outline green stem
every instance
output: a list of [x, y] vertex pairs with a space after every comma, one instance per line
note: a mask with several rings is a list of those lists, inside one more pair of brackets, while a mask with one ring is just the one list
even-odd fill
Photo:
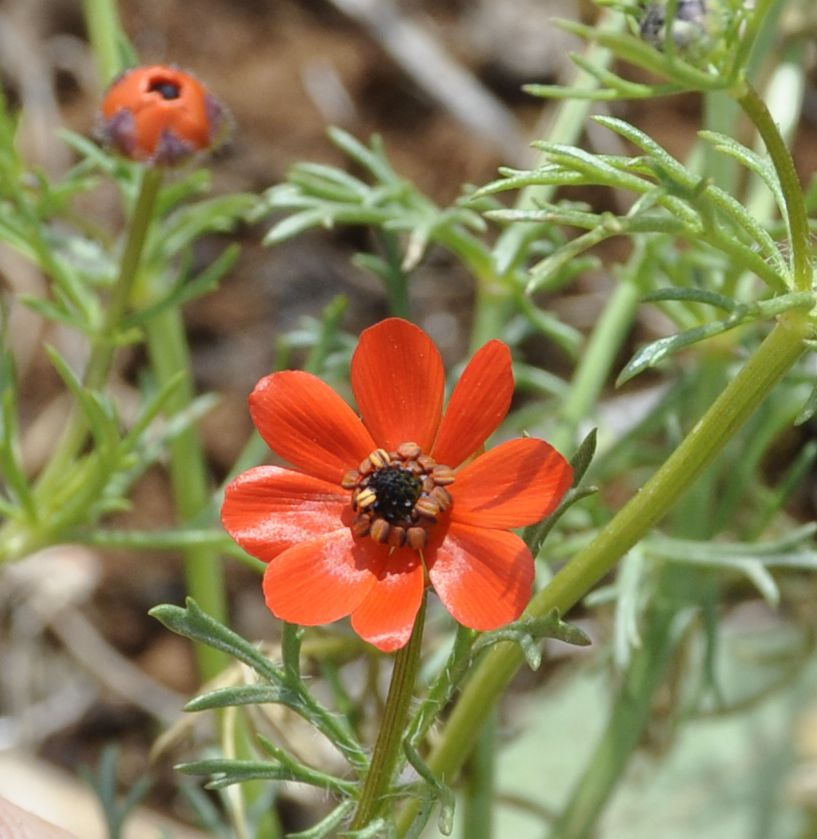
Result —
[[83, 0], [84, 17], [93, 54], [96, 58], [99, 76], [103, 84], [107, 84], [123, 69], [121, 59], [119, 46], [122, 30], [117, 4], [114, 0]]
[[[147, 340], [151, 362], [159, 388], [177, 378], [179, 371], [185, 372], [185, 378], [168, 399], [166, 410], [172, 415], [180, 413], [188, 408], [194, 396], [192, 366], [182, 318], [178, 308], [169, 308], [159, 312], [146, 323]], [[170, 441], [170, 475], [175, 504], [182, 524], [195, 518], [209, 505], [211, 496], [204, 454], [197, 428], [189, 426]], [[223, 568], [219, 552], [211, 545], [201, 544], [186, 547], [184, 551], [187, 592], [206, 613], [222, 623], [228, 622]], [[229, 663], [229, 656], [223, 652], [204, 645], [197, 645], [196, 652], [202, 677], [205, 681], [218, 674]]]
[[348, 298], [341, 294], [332, 299], [324, 308], [321, 313], [321, 325], [318, 340], [309, 352], [303, 366], [305, 371], [318, 375], [322, 374], [327, 358], [336, 346], [343, 319], [348, 307]]
[[409, 297], [409, 279], [402, 267], [401, 255], [396, 236], [390, 231], [382, 230], [379, 236], [385, 255], [387, 269], [383, 277], [389, 303], [389, 313], [393, 316], [411, 320], [411, 309]]
[[[580, 551], [531, 602], [526, 614], [540, 617], [557, 608], [564, 615], [606, 574], [614, 567], [618, 560], [656, 525], [719, 453], [801, 355], [811, 330], [807, 314], [792, 312], [783, 316], [755, 353], [665, 463], [586, 548]], [[492, 648], [472, 675], [427, 762], [430, 768], [444, 783], [455, 775], [472, 748], [476, 735], [524, 659], [519, 647], [507, 641]], [[417, 804], [410, 801], [399, 815], [398, 828], [405, 834], [417, 811]]]
[[[156, 201], [162, 182], [162, 169], [146, 167], [142, 169], [140, 186], [120, 264], [119, 274], [113, 289], [109, 305], [97, 334], [83, 380], [84, 386], [91, 390], [97, 390], [104, 386], [112, 365], [116, 348], [114, 338], [127, 311], [139, 269], [146, 239], [152, 222]], [[87, 422], [82, 411], [76, 408], [72, 413], [54, 454], [38, 480], [37, 492], [48, 495], [54, 484], [63, 481], [71, 463], [82, 447], [88, 434]]]
[[[99, 390], [104, 386], [113, 363], [117, 346], [115, 338], [128, 308], [162, 181], [162, 170], [147, 168], [142, 170], [137, 200], [131, 218], [117, 278], [112, 290], [109, 305], [96, 332], [82, 383], [90, 390]], [[64, 487], [67, 475], [76, 473], [76, 459], [81, 451], [89, 432], [86, 416], [76, 405], [68, 416], [63, 432], [47, 464], [39, 476], [35, 487], [36, 507], [43, 517], [24, 532], [17, 524], [10, 522], [0, 529], [0, 561], [36, 550], [40, 545], [59, 538], [59, 531], [55, 524], [63, 510], [54, 511], [55, 498]]]
[[441, 228], [437, 235], [437, 241], [443, 246], [455, 253], [471, 272], [476, 280], [476, 298], [471, 333], [471, 350], [475, 351], [492, 338], [502, 335], [508, 318], [509, 306], [511, 302], [510, 275], [498, 275], [494, 257], [490, 249], [481, 241], [462, 228], [453, 226]]
[[470, 333], [470, 350], [472, 354], [493, 338], [502, 338], [513, 311], [513, 301], [508, 277], [499, 278], [493, 272], [477, 277], [473, 315]]
[[[691, 162], [698, 164], [701, 175], [719, 187], [732, 195], [739, 195], [741, 170], [737, 160], [724, 155], [710, 143], [698, 143], [691, 154]], [[725, 91], [713, 91], [703, 96], [704, 118], [704, 125], [707, 130], [729, 135], [733, 133], [740, 117], [740, 110], [735, 100]]]
[[566, 806], [552, 828], [550, 839], [588, 839], [592, 834], [593, 829], [641, 738], [649, 720], [655, 694], [662, 682], [674, 649], [673, 622], [677, 613], [675, 609], [665, 606], [650, 616], [644, 636], [647, 645], [631, 661], [604, 732]]
[[497, 745], [496, 732], [496, 714], [492, 714], [481, 730], [475, 748], [469, 757], [464, 773], [465, 777], [462, 791], [463, 809], [462, 836], [472, 839], [491, 839], [493, 832], [493, 815], [495, 799], [495, 757]]
[[808, 216], [801, 186], [791, 154], [765, 103], [751, 84], [745, 81], [737, 100], [756, 127], [765, 144], [779, 178], [785, 203], [792, 252], [794, 287], [801, 291], [809, 291], [812, 287], [812, 273], [810, 239]]
[[757, 61], [759, 56], [765, 59], [770, 47], [769, 41], [770, 36], [778, 35], [778, 19], [788, 0], [755, 0], [753, 12], [748, 17], [739, 46], [735, 53], [730, 77], [736, 79], [744, 69]]
[[156, 167], [144, 167], [132, 219], [131, 227], [122, 258], [120, 274], [114, 290], [102, 329], [103, 341], [91, 357], [85, 379], [85, 386], [91, 388], [99, 388], [104, 384], [110, 369], [113, 354], [107, 341], [113, 331], [119, 327], [127, 311], [138, 273], [142, 254], [149, 230], [153, 220], [153, 213], [163, 178], [163, 169]]
[[422, 741], [444, 708], [450, 701], [461, 680], [464, 678], [472, 660], [471, 650], [476, 636], [476, 632], [458, 624], [452, 649], [444, 667], [430, 685], [423, 700], [420, 702], [409, 730], [409, 740], [415, 745]]
[[408, 643], [395, 654], [392, 676], [383, 716], [370, 767], [364, 783], [356, 813], [351, 825], [352, 830], [363, 828], [378, 816], [384, 797], [389, 791], [406, 729], [409, 709], [420, 661], [420, 656], [425, 616], [425, 596]]
[[559, 450], [570, 450], [575, 446], [577, 431], [581, 422], [590, 416], [596, 406], [600, 392], [607, 381], [618, 351], [631, 327], [643, 286], [640, 280], [641, 268], [645, 264], [643, 243], [639, 243], [640, 254], [633, 257], [631, 270], [616, 286], [582, 353], [568, 391], [560, 407], [560, 423], [551, 443]]

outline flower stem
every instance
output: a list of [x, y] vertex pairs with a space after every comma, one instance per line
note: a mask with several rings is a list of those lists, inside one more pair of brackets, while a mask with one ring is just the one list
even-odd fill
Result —
[[384, 230], [380, 232], [379, 238], [384, 252], [387, 269], [383, 276], [389, 304], [389, 311], [392, 316], [411, 320], [411, 308], [409, 298], [409, 288], [408, 277], [401, 264], [401, 259], [396, 237], [391, 231]]
[[[658, 523], [719, 453], [801, 355], [811, 330], [808, 316], [801, 312], [791, 312], [780, 317], [779, 322], [740, 372], [729, 384], [676, 450], [634, 497], [628, 502], [591, 543], [576, 555], [531, 602], [526, 614], [541, 617], [556, 608], [563, 614], [577, 603], [615, 565], [617, 561]], [[473, 746], [477, 733], [524, 659], [518, 645], [507, 642], [493, 646], [473, 673], [427, 762], [430, 769], [444, 782], [457, 772]], [[417, 811], [415, 802], [408, 802], [397, 821], [401, 836], [408, 829]]]
[[641, 739], [649, 721], [655, 695], [664, 678], [677, 640], [671, 630], [678, 611], [666, 604], [648, 617], [647, 631], [642, 634], [646, 644], [631, 661], [613, 706], [612, 712], [601, 737], [588, 762], [587, 767], [573, 790], [563, 811], [553, 825], [548, 839], [589, 839], [628, 762]]
[[[93, 391], [104, 386], [113, 362], [116, 346], [113, 339], [127, 311], [138, 272], [145, 243], [152, 222], [155, 205], [162, 181], [162, 173], [159, 169], [147, 167], [142, 170], [138, 195], [131, 219], [128, 235], [120, 264], [119, 272], [104, 319], [97, 333], [83, 380], [84, 386]], [[88, 432], [87, 421], [82, 411], [76, 408], [72, 413], [58, 446], [38, 482], [38, 492], [48, 494], [54, 482], [60, 483], [69, 470], [69, 465], [83, 446]]]
[[495, 806], [495, 759], [497, 747], [497, 722], [495, 713], [490, 716], [480, 732], [476, 745], [468, 759], [464, 772], [464, 782], [462, 791], [463, 809], [462, 836], [472, 839], [490, 839], [493, 835], [493, 817]]
[[[167, 308], [158, 313], [146, 323], [147, 340], [151, 363], [160, 388], [176, 378], [180, 370], [185, 373], [185, 378], [168, 399], [166, 410], [173, 415], [189, 407], [194, 395], [191, 358], [186, 341], [183, 321], [178, 308]], [[204, 454], [197, 429], [191, 426], [186, 428], [170, 441], [170, 474], [174, 500], [182, 524], [191, 520], [204, 511], [211, 499]], [[186, 547], [184, 551], [187, 593], [211, 616], [222, 623], [228, 622], [223, 570], [219, 552], [211, 545], [201, 544]], [[230, 660], [226, 653], [204, 645], [197, 645], [196, 651], [200, 672], [205, 681], [218, 674]]]
[[560, 407], [560, 423], [551, 441], [558, 450], [570, 450], [575, 446], [577, 434], [581, 422], [592, 414], [619, 350], [633, 321], [643, 287], [641, 274], [647, 261], [644, 257], [645, 248], [642, 241], [637, 244], [638, 252], [631, 261], [627, 274], [615, 287], [583, 350], [569, 388]]
[[122, 68], [122, 61], [119, 47], [122, 37], [122, 30], [117, 3], [113, 0], [83, 0], [83, 10], [93, 54], [97, 61], [99, 76], [104, 84], [108, 84]]
[[801, 186], [791, 154], [768, 108], [751, 84], [745, 81], [737, 101], [754, 124], [765, 144], [780, 181], [785, 205], [791, 244], [794, 280], [795, 290], [808, 291], [812, 289], [812, 269], [810, 251], [810, 237], [807, 212]]
[[[115, 336], [127, 311], [153, 216], [154, 207], [162, 182], [161, 171], [153, 169], [143, 169], [137, 199], [131, 218], [127, 238], [120, 262], [119, 272], [113, 288], [107, 309], [94, 335], [89, 359], [83, 378], [83, 385], [90, 390], [99, 390], [105, 385], [115, 356], [116, 348]], [[64, 510], [54, 510], [54, 496], [63, 488], [66, 476], [75, 473], [75, 460], [81, 451], [89, 432], [87, 417], [79, 406], [74, 406], [66, 421], [63, 431], [48, 462], [38, 478], [35, 487], [36, 509], [40, 511], [40, 518], [24, 530], [10, 522], [0, 529], [0, 562], [26, 554], [60, 538], [60, 528], [55, 525]]]
[[357, 810], [351, 825], [352, 830], [363, 828], [378, 816], [384, 797], [388, 793], [406, 728], [410, 703], [420, 662], [420, 655], [425, 616], [425, 601], [424, 597], [408, 644], [395, 654], [394, 666], [382, 721], [376, 742], [370, 767], [364, 783]]

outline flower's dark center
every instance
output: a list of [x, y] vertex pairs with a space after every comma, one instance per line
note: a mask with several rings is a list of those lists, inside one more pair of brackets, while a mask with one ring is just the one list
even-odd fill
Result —
[[367, 487], [375, 494], [375, 499], [371, 505], [372, 511], [386, 520], [389, 524], [400, 525], [406, 521], [422, 492], [422, 484], [419, 478], [401, 465], [393, 465], [389, 464], [371, 474]]
[[352, 491], [352, 507], [357, 515], [351, 526], [353, 533], [360, 537], [368, 535], [377, 542], [386, 543], [394, 547], [409, 547], [420, 551], [427, 545], [430, 531], [452, 504], [452, 498], [446, 487], [454, 482], [454, 473], [450, 467], [438, 464], [414, 442], [400, 444], [395, 451], [375, 450], [356, 469], [349, 472], [343, 477], [342, 486]]
[[181, 94], [181, 88], [177, 83], [166, 79], [159, 78], [151, 81], [148, 90], [151, 92], [157, 92], [166, 100], [171, 100], [179, 98]]

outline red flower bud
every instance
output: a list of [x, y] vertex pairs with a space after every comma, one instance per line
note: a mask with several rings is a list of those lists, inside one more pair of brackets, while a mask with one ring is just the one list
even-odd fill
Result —
[[215, 146], [223, 137], [229, 122], [225, 109], [194, 76], [175, 67], [163, 65], [151, 65], [127, 70], [113, 81], [103, 100], [97, 134], [102, 142], [129, 158], [158, 165], [177, 165], [195, 153]]

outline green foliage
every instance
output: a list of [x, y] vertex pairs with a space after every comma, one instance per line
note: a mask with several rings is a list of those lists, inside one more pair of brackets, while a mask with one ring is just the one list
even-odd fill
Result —
[[442, 238], [446, 229], [464, 228], [480, 232], [486, 228], [481, 217], [470, 209], [459, 207], [440, 209], [419, 193], [411, 183], [397, 175], [387, 158], [381, 140], [374, 138], [370, 147], [366, 147], [344, 131], [332, 128], [329, 139], [374, 181], [371, 185], [337, 168], [320, 164], [300, 163], [291, 170], [287, 183], [271, 188], [265, 195], [265, 211], [289, 210], [294, 212], [273, 226], [264, 242], [269, 245], [278, 243], [314, 227], [331, 228], [342, 224], [368, 225], [395, 232], [408, 232], [409, 238], [402, 260], [402, 270], [409, 270], [418, 264], [429, 242]]
[[188, 599], [186, 609], [169, 605], [157, 606], [150, 613], [173, 631], [226, 653], [254, 670], [268, 684], [219, 689], [195, 700], [188, 706], [188, 710], [200, 710], [232, 706], [258, 702], [275, 702], [284, 704], [309, 721], [335, 744], [344, 755], [352, 767], [359, 771], [365, 769], [368, 763], [365, 753], [349, 727], [344, 725], [313, 696], [305, 683], [292, 667], [280, 667], [272, 663], [251, 644], [231, 630], [202, 612], [192, 599]]
[[552, 98], [586, 97], [597, 100], [646, 99], [689, 91], [713, 92], [731, 88], [740, 82], [746, 70], [746, 62], [758, 36], [758, 30], [770, 4], [762, 1], [753, 12], [742, 0], [712, 0], [706, 4], [679, 0], [659, 0], [649, 3], [633, 2], [608, 2], [604, 4], [627, 16], [630, 32], [620, 32], [596, 28], [569, 20], [559, 20], [558, 24], [566, 30], [605, 47], [629, 64], [665, 81], [646, 83], [634, 82], [584, 59], [581, 55], [574, 54], [570, 57], [579, 67], [597, 80], [598, 87], [577, 91], [569, 86], [549, 85], [526, 85], [525, 90], [534, 95]]
[[803, 526], [782, 538], [767, 542], [747, 543], [701, 542], [688, 540], [674, 539], [664, 536], [655, 536], [646, 543], [645, 549], [648, 554], [682, 564], [701, 565], [714, 569], [744, 573], [771, 607], [777, 607], [780, 602], [780, 593], [770, 569], [782, 569], [817, 570], [817, 551], [809, 546], [817, 529], [814, 524]]
[[[330, 129], [330, 140], [347, 155], [352, 164], [362, 169], [368, 181], [352, 176], [340, 168], [310, 163], [298, 163], [290, 171], [287, 182], [268, 189], [256, 216], [284, 211], [289, 214], [274, 224], [264, 241], [271, 246], [317, 226], [332, 229], [343, 225], [371, 227], [375, 232], [379, 252], [357, 254], [355, 264], [379, 276], [385, 287], [393, 314], [408, 317], [410, 313], [408, 294], [411, 272], [420, 263], [430, 246], [436, 245], [451, 251], [473, 274], [478, 282], [498, 284], [516, 299], [521, 317], [533, 332], [546, 335], [574, 354], [580, 341], [577, 331], [530, 303], [523, 293], [527, 277], [523, 267], [529, 255], [551, 254], [566, 242], [554, 223], [538, 224], [530, 236], [503, 240], [494, 251], [485, 242], [486, 223], [478, 211], [496, 205], [468, 194], [452, 207], [441, 208], [393, 170], [379, 138], [375, 137], [368, 148], [340, 129]], [[562, 264], [552, 284], [566, 284], [592, 262], [578, 259]]]
[[[285, 706], [300, 716], [329, 739], [357, 773], [365, 774], [369, 764], [364, 751], [346, 720], [326, 707], [315, 698], [300, 674], [300, 635], [294, 626], [285, 626], [281, 665], [272, 662], [253, 645], [202, 611], [189, 597], [185, 608], [169, 605], [156, 606], [150, 613], [172, 631], [224, 652], [253, 670], [260, 681], [214, 689], [190, 701], [185, 708], [189, 713], [271, 703]], [[430, 772], [417, 751], [418, 744], [481, 650], [502, 641], [512, 641], [520, 645], [534, 670], [541, 661], [539, 642], [544, 638], [556, 638], [569, 644], [587, 645], [591, 642], [583, 631], [565, 622], [555, 612], [543, 618], [527, 618], [475, 639], [473, 632], [461, 630], [447, 664], [414, 715], [404, 745], [406, 758], [430, 786], [433, 796], [446, 802], [442, 819], [449, 824], [454, 805], [449, 792]], [[183, 773], [210, 776], [208, 787], [215, 789], [255, 780], [289, 780], [329, 790], [339, 796], [357, 797], [358, 784], [308, 766], [259, 733], [258, 746], [267, 759], [206, 758], [182, 764], [179, 768]], [[327, 824], [338, 824], [331, 818]]]
[[[808, 311], [814, 307], [814, 295], [806, 292], [791, 292], [756, 304], [742, 305], [736, 301], [721, 297], [719, 303], [721, 308], [726, 308], [731, 312], [727, 318], [712, 321], [677, 334], [656, 340], [640, 349], [621, 371], [616, 383], [621, 384], [686, 347], [744, 324], [770, 319], [793, 309], [801, 309]], [[704, 302], [693, 290], [683, 289], [681, 295], [670, 289], [663, 289], [645, 297], [647, 301], [668, 300], [690, 300], [698, 297], [699, 302]]]
[[644, 153], [636, 158], [592, 154], [580, 149], [541, 142], [536, 144], [545, 154], [546, 162], [533, 171], [502, 169], [503, 179], [477, 190], [476, 198], [506, 190], [545, 185], [571, 186], [584, 185], [601, 185], [634, 193], [636, 200], [626, 214], [599, 213], [572, 202], [547, 203], [534, 209], [490, 211], [487, 215], [499, 221], [557, 223], [589, 231], [532, 267], [528, 292], [548, 286], [554, 274], [569, 262], [589, 249], [614, 236], [632, 236], [649, 233], [675, 237], [710, 246], [713, 252], [722, 256], [725, 271], [751, 271], [766, 282], [772, 291], [779, 292], [792, 286], [778, 243], [734, 198], [708, 180], [685, 167], [645, 134], [619, 119], [598, 116], [595, 120], [640, 147]]
[[[97, 187], [103, 177], [113, 178], [119, 187], [126, 212], [135, 210], [141, 168], [110, 155], [83, 137], [64, 131], [63, 137], [81, 157], [60, 181], [53, 183], [40, 172], [30, 172], [15, 145], [16, 123], [0, 99], [0, 240], [19, 252], [43, 273], [49, 283], [49, 296], [20, 295], [19, 300], [43, 318], [83, 333], [101, 371], [119, 347], [143, 341], [143, 331], [157, 316], [214, 290], [236, 261], [239, 249], [233, 244], [196, 276], [191, 276], [192, 248], [204, 234], [232, 231], [258, 202], [254, 196], [238, 194], [199, 200], [210, 189], [207, 174], [198, 170], [167, 184], [157, 195], [157, 213], [141, 264], [134, 294], [126, 301], [120, 319], [112, 323], [105, 311], [122, 277], [123, 246], [118, 237], [76, 215], [73, 202]], [[14, 360], [10, 352], [3, 354], [2, 376], [10, 386], [3, 388], [2, 435], [0, 458], [6, 497], [2, 501], [6, 522], [0, 530], [0, 559], [9, 559], [64, 538], [75, 528], [88, 527], [110, 512], [127, 507], [131, 486], [148, 465], [160, 458], [167, 443], [185, 432], [213, 402], [208, 398], [199, 399], [181, 411], [170, 410], [182, 381], [182, 374], [158, 387], [145, 380], [138, 415], [127, 431], [114, 400], [99, 383], [87, 383], [53, 347], [48, 349], [49, 358], [75, 403], [60, 456], [55, 456], [51, 472], [33, 485], [26, 478], [20, 462]], [[85, 432], [93, 438], [90, 454], [79, 453]], [[164, 430], [159, 432], [156, 420], [163, 414]]]
[[[0, 498], [0, 510], [5, 516], [15, 512], [15, 507], [30, 520], [36, 519], [37, 512], [30, 487], [21, 463], [17, 397], [17, 377], [13, 355], [3, 346], [0, 352], [0, 473], [4, 478], [4, 485], [2, 489], [7, 498]], [[7, 325], [5, 312], [0, 310], [0, 316], [3, 320], [3, 335], [6, 334]]]
[[589, 646], [591, 641], [584, 631], [561, 620], [558, 609], [543, 617], [525, 618], [481, 636], [473, 648], [475, 652], [502, 641], [513, 641], [519, 645], [531, 670], [537, 670], [541, 663], [541, 651], [538, 641], [543, 638], [553, 638], [569, 644], [580, 646]]

